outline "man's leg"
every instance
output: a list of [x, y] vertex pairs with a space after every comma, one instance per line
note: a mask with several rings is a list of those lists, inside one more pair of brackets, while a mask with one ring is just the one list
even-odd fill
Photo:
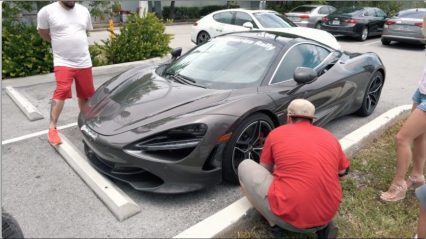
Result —
[[87, 105], [88, 99], [93, 96], [93, 95], [95, 91], [93, 82], [92, 67], [88, 68], [78, 69], [77, 73], [75, 77], [77, 95], [80, 112], [86, 113], [87, 109]]
[[56, 128], [58, 119], [62, 111], [64, 104], [64, 100], [52, 99], [51, 100], [51, 104], [50, 117], [49, 128]]

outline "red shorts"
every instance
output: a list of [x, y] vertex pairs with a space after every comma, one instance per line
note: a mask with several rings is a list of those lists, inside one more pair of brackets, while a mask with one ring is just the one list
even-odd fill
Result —
[[53, 99], [64, 100], [68, 98], [72, 98], [72, 92], [71, 88], [73, 80], [75, 79], [76, 87], [77, 97], [83, 99], [89, 99], [94, 93], [94, 88], [92, 72], [92, 68], [74, 68], [62, 66], [55, 66], [54, 69], [55, 76], [57, 84], [53, 95]]

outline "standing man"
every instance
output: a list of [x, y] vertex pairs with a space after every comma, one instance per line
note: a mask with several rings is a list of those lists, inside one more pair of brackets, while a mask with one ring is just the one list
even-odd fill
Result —
[[56, 87], [51, 102], [51, 107], [48, 140], [51, 144], [57, 145], [62, 143], [56, 128], [58, 119], [62, 111], [64, 105], [65, 99], [72, 97], [71, 84], [75, 80], [77, 94], [80, 111], [84, 110], [88, 100], [94, 93], [94, 89], [92, 73], [92, 64], [88, 44], [87, 31], [93, 29], [90, 14], [87, 8], [73, 1], [57, 1], [44, 7], [38, 12], [37, 19], [37, 28], [40, 36], [45, 40], [51, 43], [54, 61], [54, 70], [56, 81]]
[[238, 174], [243, 193], [252, 204], [267, 220], [272, 227], [276, 225], [280, 228], [291, 231], [305, 233], [316, 232], [326, 227], [332, 220], [339, 207], [342, 197], [342, 192], [339, 177], [347, 174], [350, 164], [337, 139], [330, 133], [323, 128], [317, 127], [312, 124], [315, 112], [315, 106], [310, 102], [303, 99], [296, 99], [291, 102], [287, 109], [287, 124], [275, 129], [267, 136], [261, 156], [260, 165], [251, 160], [245, 160], [238, 166]]

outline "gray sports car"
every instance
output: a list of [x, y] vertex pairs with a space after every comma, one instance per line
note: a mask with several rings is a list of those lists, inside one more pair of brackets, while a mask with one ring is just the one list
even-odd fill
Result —
[[181, 57], [179, 50], [172, 51], [172, 60], [159, 65], [139, 67], [120, 74], [100, 86], [89, 102], [89, 111], [80, 114], [78, 123], [83, 134], [86, 154], [95, 168], [114, 179], [127, 183], [137, 190], [164, 193], [179, 193], [203, 189], [219, 183], [223, 179], [237, 183], [237, 166], [244, 159], [249, 158], [258, 161], [266, 137], [272, 129], [286, 122], [286, 108], [290, 101], [296, 98], [308, 98], [316, 107], [316, 124], [321, 126], [338, 117], [354, 113], [363, 116], [371, 115], [377, 105], [385, 79], [385, 68], [376, 53], [354, 53], [344, 52], [317, 41], [294, 34], [274, 31], [251, 31], [232, 33], [220, 36], [194, 48]]

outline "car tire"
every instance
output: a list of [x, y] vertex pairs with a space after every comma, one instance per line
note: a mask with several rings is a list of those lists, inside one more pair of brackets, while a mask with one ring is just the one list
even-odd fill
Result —
[[210, 35], [205, 31], [200, 31], [202, 32], [199, 32], [197, 36], [196, 43], [198, 45], [206, 42], [210, 39]]
[[388, 45], [392, 42], [390, 40], [385, 38], [381, 38], [381, 41], [383, 45]]
[[361, 33], [358, 39], [361, 41], [365, 41], [368, 37], [369, 29], [368, 31], [368, 26], [364, 26], [362, 29]]
[[371, 79], [366, 92], [363, 99], [361, 107], [360, 107], [356, 113], [357, 115], [362, 116], [368, 116], [372, 114], [376, 107], [378, 103], [384, 83], [384, 79], [383, 74], [379, 71], [377, 71], [373, 76]]
[[321, 22], [317, 22], [314, 27], [316, 29], [321, 29]]
[[256, 113], [243, 120], [232, 134], [230, 141], [227, 144], [224, 151], [224, 155], [222, 163], [222, 171], [223, 179], [234, 184], [238, 184], [238, 166], [243, 160], [248, 158], [253, 160], [259, 162], [262, 149], [267, 135], [271, 132], [274, 127], [274, 124], [268, 116], [262, 113]]

